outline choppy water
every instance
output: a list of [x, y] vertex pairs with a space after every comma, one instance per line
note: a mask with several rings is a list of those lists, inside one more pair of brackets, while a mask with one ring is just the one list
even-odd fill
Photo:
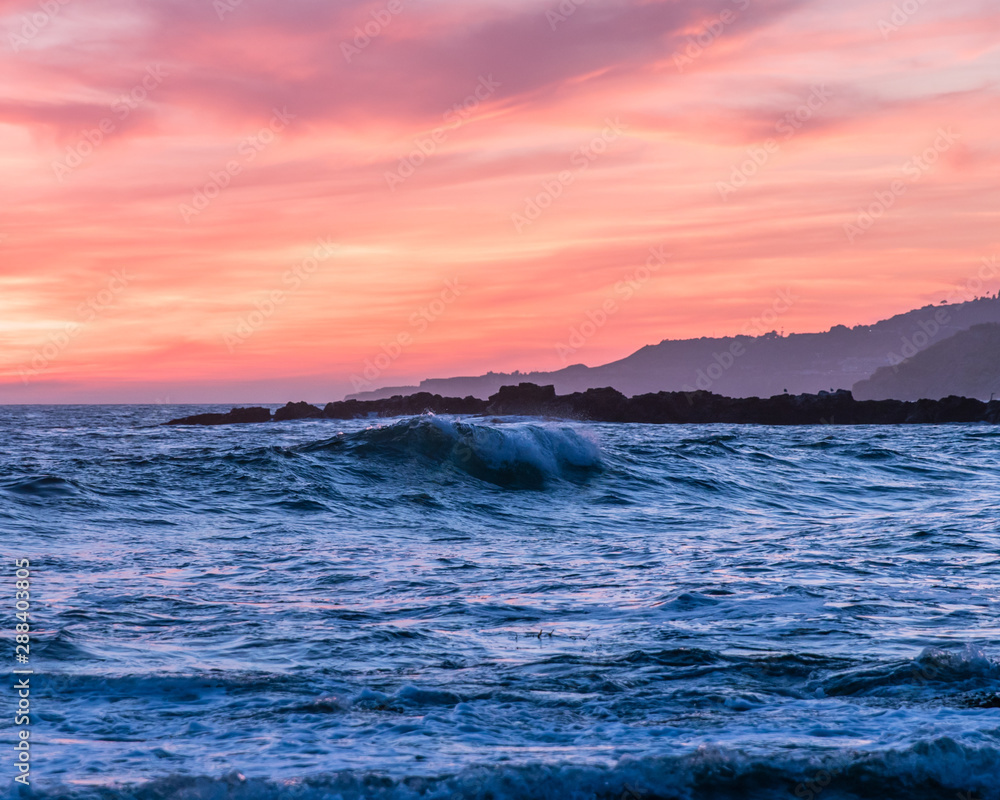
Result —
[[163, 428], [155, 423], [210, 407], [0, 407], [0, 518], [3, 564], [27, 556], [33, 564], [35, 795], [116, 798], [681, 798], [1000, 798], [1000, 475], [1000, 430], [985, 425], [882, 428], [598, 425], [539, 420], [425, 418], [363, 422], [310, 421], [212, 428]]

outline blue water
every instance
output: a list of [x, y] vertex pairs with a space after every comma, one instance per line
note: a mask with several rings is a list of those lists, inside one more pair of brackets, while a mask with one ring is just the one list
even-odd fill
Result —
[[[5, 585], [12, 585], [14, 557], [32, 560], [34, 792], [37, 797], [152, 798], [646, 798], [999, 798], [1000, 790], [1000, 429], [987, 426], [849, 427], [652, 426], [434, 417], [348, 422], [316, 420], [210, 428], [162, 428], [157, 423], [209, 407], [0, 407], [0, 523]], [[11, 715], [3, 712], [4, 741], [10, 741]]]

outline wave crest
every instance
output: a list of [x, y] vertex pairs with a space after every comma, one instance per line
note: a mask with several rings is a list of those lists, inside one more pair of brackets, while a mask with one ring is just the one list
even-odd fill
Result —
[[469, 423], [428, 415], [337, 437], [300, 448], [304, 452], [345, 449], [354, 454], [370, 458], [409, 459], [415, 458], [453, 467], [471, 476], [505, 488], [540, 488], [552, 480], [579, 480], [602, 468], [601, 452], [597, 444], [571, 427], [530, 424], [507, 424], [500, 426]]
[[833, 677], [811, 688], [820, 688], [825, 696], [857, 696], [894, 694], [917, 687], [938, 684], [951, 684], [960, 689], [975, 689], [994, 688], [1000, 681], [1000, 663], [991, 660], [982, 650], [968, 643], [962, 651], [948, 651], [935, 648], [927, 648], [914, 660], [885, 667], [847, 672]]

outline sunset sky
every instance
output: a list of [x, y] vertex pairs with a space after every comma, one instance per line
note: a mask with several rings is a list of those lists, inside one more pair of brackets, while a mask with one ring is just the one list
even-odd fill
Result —
[[[423, 378], [606, 363], [661, 339], [736, 334], [787, 291], [796, 298], [774, 327], [790, 332], [866, 323], [957, 294], [1000, 249], [1000, 5], [994, 0], [711, 0], [706, 2], [641, 0], [146, 0], [0, 0], [0, 169], [4, 179], [0, 236], [0, 402], [315, 402], [339, 399], [382, 353], [372, 386], [407, 384]], [[615, 309], [567, 361], [558, 347], [609, 299]]]

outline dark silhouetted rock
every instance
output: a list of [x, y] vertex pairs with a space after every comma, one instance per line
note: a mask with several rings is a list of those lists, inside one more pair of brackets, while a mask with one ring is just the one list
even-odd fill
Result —
[[169, 421], [166, 425], [219, 425], [226, 424], [267, 422], [271, 420], [271, 413], [269, 409], [260, 407], [253, 407], [249, 408], [234, 408], [227, 413], [211, 413], [201, 414]]
[[294, 403], [290, 402], [281, 408], [275, 411], [273, 419], [276, 422], [321, 417], [323, 413], [321, 409], [306, 402], [300, 402]]
[[323, 411], [323, 416], [332, 419], [348, 419], [412, 415], [427, 413], [467, 415], [474, 415], [486, 413], [488, 402], [471, 397], [461, 398], [446, 398], [425, 392], [406, 396], [397, 395], [387, 399], [376, 401], [366, 401], [350, 400], [328, 403]]
[[[1000, 424], [1000, 400], [987, 403], [974, 399], [957, 397], [911, 402], [893, 400], [857, 401], [848, 390], [810, 394], [782, 394], [767, 398], [729, 398], [703, 391], [647, 394], [629, 398], [611, 387], [558, 396], [552, 386], [521, 385], [504, 387], [487, 401], [472, 397], [448, 398], [426, 393], [368, 401], [349, 400], [327, 404], [323, 411], [306, 403], [289, 404], [274, 414], [274, 420], [310, 418], [349, 419], [406, 416], [424, 414], [545, 416], [601, 422], [624, 422], [654, 424], [711, 423], [775, 425], [871, 425], [969, 423], [980, 422]], [[271, 419], [266, 409], [235, 409], [227, 414], [208, 414], [172, 421], [167, 424], [225, 424], [235, 422], [262, 422]]]
[[542, 413], [543, 406], [556, 400], [555, 388], [551, 385], [539, 386], [529, 383], [521, 383], [517, 386], [504, 386], [489, 398], [488, 413], [499, 415], [528, 415]]

